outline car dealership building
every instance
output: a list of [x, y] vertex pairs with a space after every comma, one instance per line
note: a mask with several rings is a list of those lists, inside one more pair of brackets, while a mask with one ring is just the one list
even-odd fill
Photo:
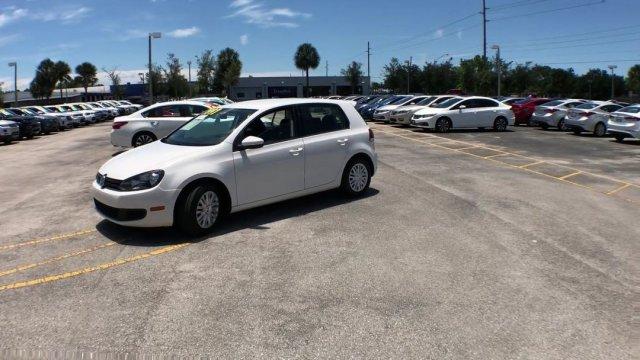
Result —
[[[231, 92], [230, 97], [239, 100], [246, 100], [266, 98], [280, 98], [303, 97], [306, 80], [305, 76], [275, 77], [250, 77], [241, 77], [236, 85], [231, 87]], [[350, 95], [354, 92], [347, 78], [340, 76], [309, 76], [310, 96]], [[369, 77], [362, 77], [359, 85], [355, 90], [355, 94], [362, 94], [366, 95], [370, 94]]]

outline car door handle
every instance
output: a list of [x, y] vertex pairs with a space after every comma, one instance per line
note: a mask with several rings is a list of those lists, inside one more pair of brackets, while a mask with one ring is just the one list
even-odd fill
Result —
[[341, 145], [339, 146], [345, 146], [349, 139], [347, 138], [343, 139], [341, 139], [337, 140], [337, 143]]
[[300, 148], [295, 149], [291, 149], [290, 148], [289, 153], [294, 156], [298, 156], [303, 150], [303, 149], [301, 146]]

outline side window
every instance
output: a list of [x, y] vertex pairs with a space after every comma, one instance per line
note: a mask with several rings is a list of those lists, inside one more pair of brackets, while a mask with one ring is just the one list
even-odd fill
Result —
[[142, 113], [144, 117], [181, 117], [181, 110], [179, 105], [166, 105], [164, 106], [159, 106], [155, 108], [149, 110], [145, 113]]
[[293, 121], [293, 109], [289, 107], [266, 113], [250, 122], [244, 129], [240, 138], [243, 139], [249, 136], [255, 136], [263, 139], [266, 145], [292, 139], [296, 137], [296, 130]]
[[606, 112], [613, 112], [618, 110], [622, 108], [621, 106], [617, 105], [605, 105], [607, 106], [603, 106], [601, 109]]
[[192, 116], [196, 116], [199, 115], [208, 109], [207, 107], [198, 105], [191, 105], [191, 112]]
[[347, 117], [340, 107], [338, 105], [330, 104], [310, 104], [306, 105], [300, 105], [298, 108], [302, 126], [305, 136], [309, 136], [322, 133], [337, 131], [349, 128], [349, 122]]
[[571, 102], [573, 103], [569, 103], [565, 104], [565, 107], [569, 108], [573, 108], [577, 106], [583, 104], [580, 102]]
[[404, 105], [414, 105], [421, 101], [425, 99], [423, 96], [422, 98], [418, 97], [420, 98], [415, 98], [410, 101]]
[[465, 106], [468, 109], [477, 107], [475, 101], [471, 99], [472, 100], [465, 100], [453, 108], [456, 109], [460, 109], [461, 106]]

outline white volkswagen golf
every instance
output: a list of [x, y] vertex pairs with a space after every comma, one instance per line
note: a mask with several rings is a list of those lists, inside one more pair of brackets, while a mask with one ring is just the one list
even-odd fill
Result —
[[434, 129], [438, 132], [444, 133], [456, 128], [491, 128], [497, 131], [505, 131], [509, 125], [513, 125], [515, 121], [515, 117], [510, 107], [495, 100], [490, 98], [473, 96], [475, 97], [455, 97], [433, 106], [418, 111], [413, 115], [410, 125], [426, 129]]
[[314, 99], [274, 99], [242, 102], [212, 109], [198, 116], [159, 141], [135, 148], [111, 159], [100, 168], [93, 184], [94, 203], [97, 210], [106, 219], [122, 225], [140, 227], [159, 227], [175, 225], [187, 233], [194, 235], [206, 234], [225, 214], [339, 187], [348, 195], [355, 196], [362, 194], [367, 190], [377, 165], [373, 133], [349, 102]]

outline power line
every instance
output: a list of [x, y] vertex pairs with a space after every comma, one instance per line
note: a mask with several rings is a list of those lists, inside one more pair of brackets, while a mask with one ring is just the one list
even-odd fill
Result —
[[551, 0], [534, 0], [536, 1], [528, 0], [520, 0], [522, 1], [518, 1], [509, 3], [500, 4], [496, 6], [490, 7], [489, 9], [494, 11], [498, 11], [511, 8], [524, 6], [528, 6], [544, 2], [547, 2]]
[[564, 7], [539, 11], [520, 14], [511, 15], [488, 20], [493, 22], [496, 21], [508, 20], [523, 17], [527, 17], [535, 15], [543, 14], [560, 11], [568, 10], [578, 8], [591, 6], [600, 4], [605, 3], [606, 0], [599, 0], [593, 2]]
[[523, 51], [530, 51], [547, 50], [564, 49], [568, 48], [587, 47], [612, 44], [615, 43], [633, 42], [640, 41], [640, 38], [631, 39], [612, 41], [602, 42], [596, 43], [582, 44], [563, 46], [536, 48], [532, 48], [518, 49], [516, 50]]
[[[518, 46], [509, 46], [510, 49], [518, 49], [534, 47], [542, 46], [546, 46], [556, 44], [575, 43], [587, 41], [591, 41], [595, 39], [605, 39], [611, 37], [619, 37], [617, 38], [640, 34], [640, 30], [635, 32], [631, 32], [624, 34], [614, 34], [599, 36], [595, 36], [587, 38], [575, 39], [568, 40], [554, 41], [543, 43], [522, 45]], [[624, 40], [623, 38], [619, 40]], [[506, 44], [502, 46], [507, 46]]]
[[[618, 31], [623, 30], [640, 27], [640, 25], [629, 25], [631, 26], [626, 26], [615, 28], [608, 29], [604, 30], [599, 30], [587, 32], [569, 34], [563, 35], [559, 35], [547, 37], [536, 38], [524, 40], [517, 43], [507, 43], [502, 45], [508, 46], [515, 44], [519, 44], [525, 41], [532, 42], [536, 42], [548, 40], [559, 39], [568, 37], [572, 37], [586, 35]], [[611, 36], [623, 36], [626, 34], [611, 34]]]

